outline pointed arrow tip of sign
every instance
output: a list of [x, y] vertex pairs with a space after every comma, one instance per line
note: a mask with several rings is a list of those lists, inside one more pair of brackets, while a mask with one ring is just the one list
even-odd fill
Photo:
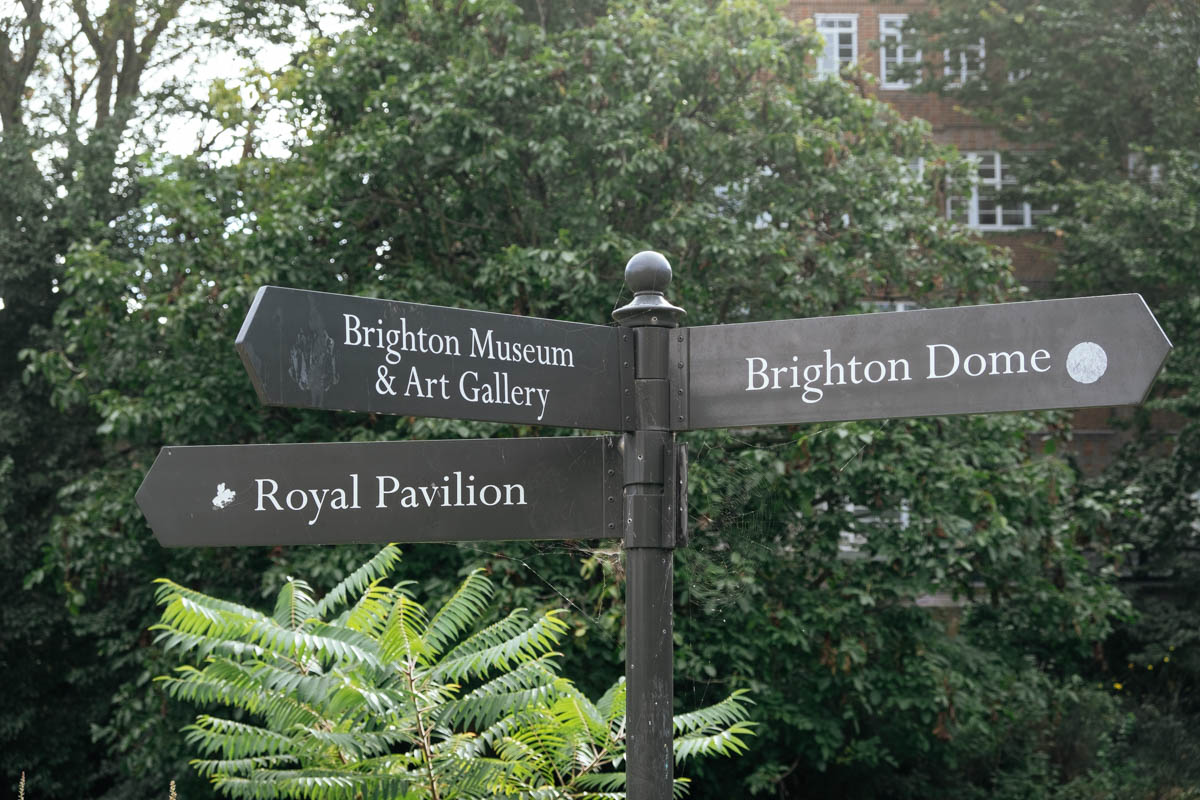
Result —
[[1134, 295], [1140, 300], [1146, 311], [1153, 323], [1155, 328], [1161, 337], [1166, 346], [1164, 353], [1164, 359], [1167, 352], [1168, 353], [1174, 348], [1173, 344], [1163, 329], [1144, 298], [1141, 294]]
[[241, 353], [242, 346], [248, 335], [258, 309], [267, 291], [270, 287], [266, 286], [262, 286], [257, 290], [237, 335], [235, 341], [235, 345]]

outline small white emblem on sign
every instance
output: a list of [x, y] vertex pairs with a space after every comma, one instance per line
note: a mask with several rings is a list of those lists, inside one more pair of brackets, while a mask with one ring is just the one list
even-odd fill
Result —
[[235, 499], [236, 494], [232, 489], [228, 489], [225, 483], [219, 483], [217, 489], [217, 493], [212, 499], [212, 504], [215, 509], [222, 509], [231, 503]]
[[1089, 384], [1093, 383], [1103, 376], [1107, 367], [1107, 356], [1105, 350], [1098, 344], [1091, 342], [1081, 342], [1073, 347], [1068, 354], [1066, 361], [1066, 368], [1070, 377], [1081, 384]]

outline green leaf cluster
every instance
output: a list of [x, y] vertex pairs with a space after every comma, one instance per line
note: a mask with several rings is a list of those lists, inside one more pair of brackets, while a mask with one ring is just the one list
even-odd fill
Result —
[[[290, 577], [280, 589], [271, 615], [160, 579], [156, 599], [163, 608], [156, 641], [168, 651], [198, 659], [200, 667], [185, 665], [161, 681], [172, 698], [227, 709], [227, 716], [200, 715], [188, 729], [188, 744], [201, 754], [191, 764], [223, 794], [235, 798], [466, 798], [517, 795], [526, 797], [619, 798], [624, 796], [625, 686], [618, 680], [595, 704], [558, 673], [556, 646], [569, 627], [556, 610], [535, 618], [519, 608], [491, 625], [480, 626], [494, 589], [481, 571], [472, 572], [433, 614], [414, 599], [411, 582], [387, 583], [401, 558], [398, 549], [388, 545], [317, 601], [308, 583]], [[674, 717], [676, 760], [743, 753], [752, 730], [744, 691], [734, 692], [717, 704]], [[676, 791], [686, 789], [687, 779], [679, 778]]]
[[1136, 612], [1097, 649], [1099, 683], [1118, 692], [1137, 721], [1126, 738], [1131, 758], [1166, 791], [1200, 785], [1193, 755], [1200, 743], [1194, 736], [1170, 733], [1197, 729], [1200, 679], [1200, 618], [1196, 616], [1200, 509], [1200, 181], [1200, 9], [1193, 3], [1081, 0], [1059, 3], [941, 0], [912, 21], [929, 53], [985, 38], [988, 68], [958, 88], [929, 73], [926, 85], [948, 96], [1030, 153], [1020, 175], [1040, 207], [1056, 209], [1045, 221], [1048, 256], [1058, 264], [1055, 292], [1065, 296], [1141, 292], [1175, 346], [1144, 409], [1109, 414], [1112, 436], [1126, 446], [1103, 474], [1090, 477], [1088, 490], [1099, 500], [1087, 512], [1095, 533], [1125, 550], [1116, 567]]

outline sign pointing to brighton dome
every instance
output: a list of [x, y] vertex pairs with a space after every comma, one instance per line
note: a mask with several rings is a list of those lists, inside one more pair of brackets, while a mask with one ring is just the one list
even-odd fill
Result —
[[608, 430], [622, 430], [620, 365], [629, 361], [620, 357], [620, 333], [612, 327], [275, 287], [260, 288], [235, 343], [262, 403], [276, 405]]
[[1171, 346], [1139, 294], [1109, 296], [687, 328], [672, 342], [676, 351], [671, 361], [687, 365], [687, 412], [677, 416], [675, 429], [688, 429], [1137, 404], [1144, 399]]
[[672, 553], [686, 518], [687, 457], [670, 430], [1133, 404], [1142, 401], [1171, 346], [1139, 294], [677, 329], [685, 312], [665, 300], [672, 270], [662, 255], [643, 251], [630, 260], [624, 276], [635, 297], [613, 313], [619, 328], [272, 287], [260, 288], [235, 343], [261, 400], [267, 404], [623, 431], [621, 436], [353, 443], [163, 447], [135, 498], [163, 546], [322, 544], [377, 541], [436, 542], [481, 540], [625, 538], [629, 614], [626, 662], [629, 703], [627, 785], [631, 800], [669, 798], [673, 781], [671, 750], [672, 646]]
[[455, 541], [499, 539], [582, 539], [620, 536], [622, 471], [616, 436], [509, 439], [163, 447], [135, 497], [157, 539], [165, 546], [203, 546]]

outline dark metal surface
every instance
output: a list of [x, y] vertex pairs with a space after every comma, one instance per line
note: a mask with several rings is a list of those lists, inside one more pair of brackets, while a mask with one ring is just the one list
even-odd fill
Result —
[[164, 447], [135, 497], [160, 543], [166, 546], [325, 544], [353, 542], [418, 542], [523, 539], [582, 539], [622, 536], [621, 511], [622, 471], [616, 436], [397, 442]]
[[674, 356], [690, 355], [687, 420], [672, 419], [674, 429], [686, 429], [1136, 404], [1144, 399], [1171, 346], [1139, 294], [688, 328], [680, 331], [686, 342], [671, 341]]
[[673, 469], [668, 469], [666, 487], [674, 487], [674, 505], [669, 506], [665, 515], [664, 527], [669, 533], [674, 535], [674, 547], [686, 547], [689, 542], [688, 515], [688, 451], [686, 443], [676, 442], [674, 447], [676, 456], [673, 462]]
[[479, 420], [603, 430], [622, 430], [619, 334], [617, 328], [276, 287], [260, 288], [235, 343], [262, 403], [272, 405]]
[[665, 548], [638, 548], [626, 549], [626, 590], [627, 622], [626, 667], [627, 693], [627, 797], [631, 800], [671, 800], [673, 778], [673, 550]]
[[679, 507], [676, 487], [679, 459], [670, 426], [673, 409], [669, 341], [684, 312], [667, 301], [662, 293], [670, 285], [671, 271], [667, 260], [658, 253], [644, 252], [633, 256], [626, 268], [626, 282], [636, 294], [629, 304], [612, 312], [622, 325], [623, 337], [634, 334], [633, 416], [621, 445], [624, 457], [624, 542], [626, 553], [627, 796], [629, 800], [669, 800], [673, 793], [673, 551], [676, 541]]

